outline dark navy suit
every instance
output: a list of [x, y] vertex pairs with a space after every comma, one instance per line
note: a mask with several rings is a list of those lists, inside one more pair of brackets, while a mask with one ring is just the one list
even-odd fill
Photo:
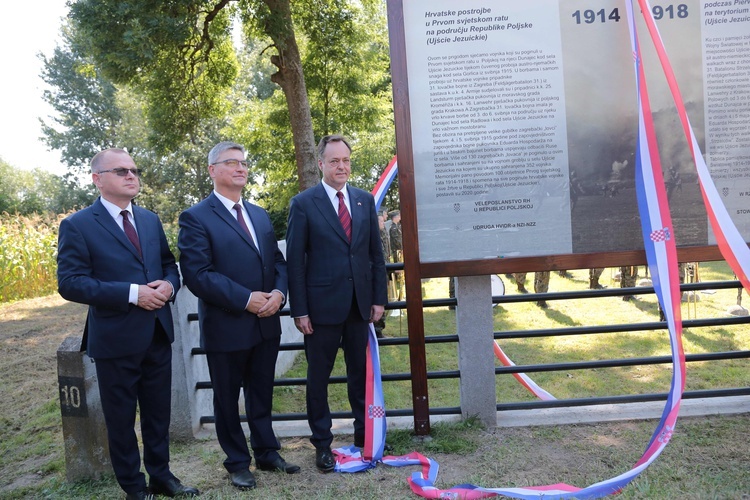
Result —
[[273, 432], [271, 419], [274, 373], [280, 342], [281, 330], [279, 315], [262, 318], [245, 310], [252, 291], [269, 292], [275, 289], [287, 295], [287, 275], [286, 262], [278, 247], [270, 218], [264, 209], [247, 202], [243, 202], [258, 238], [259, 250], [243, 230], [236, 219], [215, 195], [215, 193], [184, 212], [179, 217], [180, 228], [179, 241], [181, 270], [185, 284], [199, 299], [199, 320], [202, 346], [206, 352], [213, 387], [217, 437], [227, 456], [224, 465], [230, 473], [248, 469], [251, 462], [246, 440], [240, 424], [238, 409], [239, 389], [243, 388], [253, 451], [256, 461], [270, 463], [277, 458], [280, 445]]
[[142, 251], [142, 258], [98, 198], [94, 204], [64, 219], [60, 224], [58, 252], [58, 291], [65, 299], [89, 305], [82, 348], [95, 360], [99, 387], [108, 433], [112, 464], [119, 483], [127, 493], [146, 489], [145, 478], [140, 471], [140, 457], [134, 427], [137, 401], [140, 408], [142, 434], [144, 445], [144, 465], [151, 478], [164, 483], [174, 477], [169, 470], [169, 447], [168, 436], [171, 402], [171, 343], [174, 339], [173, 324], [169, 304], [155, 311], [149, 311], [129, 303], [130, 284], [145, 284], [157, 280], [168, 280], [176, 293], [180, 285], [179, 272], [158, 217], [148, 210], [132, 205], [133, 215]]
[[346, 362], [349, 401], [355, 418], [354, 426], [355, 444], [364, 442], [364, 419], [367, 331], [372, 305], [385, 305], [387, 301], [385, 265], [373, 196], [365, 191], [347, 185], [352, 223], [352, 238], [349, 242], [334, 208], [322, 183], [295, 196], [291, 201], [287, 234], [287, 259], [289, 270], [289, 297], [292, 317], [309, 316], [314, 332], [304, 338], [308, 368], [307, 403], [308, 419], [312, 433], [311, 442], [318, 448], [329, 447], [332, 441], [331, 424], [327, 386], [338, 348], [343, 346]]

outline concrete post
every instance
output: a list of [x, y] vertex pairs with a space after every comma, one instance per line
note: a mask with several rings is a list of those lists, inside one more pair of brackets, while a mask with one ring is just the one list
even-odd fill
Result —
[[[302, 333], [298, 331], [294, 324], [294, 320], [289, 315], [281, 316], [281, 326], [282, 330], [281, 343], [286, 344], [299, 342], [303, 342], [303, 337]], [[291, 368], [301, 351], [280, 351], [278, 355], [275, 370], [275, 377], [280, 378]], [[281, 252], [286, 258], [286, 244], [285, 239], [277, 242]], [[289, 297], [287, 297], [287, 304], [285, 304], [284, 310], [289, 311]]]
[[[196, 382], [210, 382], [210, 377], [205, 355], [192, 355], [192, 349], [200, 347], [200, 329], [198, 320], [188, 321], [188, 315], [198, 315], [198, 298], [184, 285], [179, 291], [172, 307], [172, 313], [175, 330], [175, 340], [173, 344], [172, 377], [172, 410], [170, 428], [170, 437], [174, 440], [188, 440], [198, 436], [205, 437], [207, 432], [200, 423], [201, 416], [213, 414], [213, 390], [196, 390]], [[281, 344], [302, 342], [302, 334], [295, 328], [293, 319], [288, 316], [281, 316], [282, 331]], [[300, 351], [281, 351], [278, 356], [275, 371], [275, 377], [282, 377], [293, 364]], [[279, 241], [279, 248], [285, 254], [285, 241]]]
[[198, 300], [184, 285], [179, 291], [171, 308], [176, 339], [172, 345], [173, 356], [172, 361], [172, 388], [170, 438], [176, 441], [193, 439], [201, 430], [200, 415], [213, 415], [212, 390], [196, 390], [196, 382], [210, 380], [205, 356], [192, 356], [192, 349], [200, 346], [200, 335], [198, 321], [188, 321], [188, 315], [198, 313]]
[[493, 319], [491, 281], [489, 276], [469, 276], [455, 278], [457, 303], [456, 313], [459, 342], [460, 398], [461, 409], [463, 417], [477, 416], [486, 427], [495, 427], [497, 423], [495, 379], [494, 367], [495, 363], [493, 345]]
[[57, 360], [59, 391], [66, 464], [66, 479], [70, 482], [87, 479], [97, 479], [106, 474], [113, 474], [109, 454], [106, 426], [102, 410], [94, 363], [85, 353], [80, 351], [82, 337], [67, 337], [61, 344], [57, 352]]

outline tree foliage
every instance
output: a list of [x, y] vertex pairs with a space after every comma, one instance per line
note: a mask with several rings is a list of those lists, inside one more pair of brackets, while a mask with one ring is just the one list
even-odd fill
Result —
[[223, 0], [217, 3], [208, 1], [111, 0], [79, 0], [71, 3], [71, 16], [74, 28], [86, 51], [110, 81], [135, 88], [145, 97], [147, 114], [153, 133], [150, 138], [159, 151], [167, 151], [188, 140], [202, 118], [218, 116], [226, 112], [225, 94], [238, 72], [231, 42], [230, 29], [229, 0]]
[[[191, 135], [197, 122], [202, 118], [220, 116], [226, 112], [226, 93], [232, 86], [237, 70], [231, 39], [231, 15], [234, 8], [229, 0], [214, 2], [203, 0], [162, 2], [154, 0], [77, 0], [71, 4], [71, 16], [81, 36], [88, 43], [89, 51], [107, 76], [117, 83], [134, 85], [147, 95], [150, 124], [157, 133], [151, 139], [163, 150], [171, 149]], [[240, 2], [246, 22], [253, 20], [274, 42], [277, 53], [270, 58], [279, 70], [271, 77], [284, 90], [289, 106], [300, 182], [309, 182], [314, 160], [314, 140], [310, 123], [304, 79], [292, 23], [289, 0], [266, 0], [262, 2], [248, 0]]]
[[48, 146], [61, 152], [61, 159], [77, 174], [88, 173], [88, 162], [94, 154], [104, 148], [113, 146], [118, 138], [117, 130], [122, 118], [120, 109], [116, 102], [116, 88], [111, 82], [100, 75], [91, 58], [82, 53], [80, 45], [76, 43], [72, 31], [67, 27], [63, 27], [63, 46], [55, 48], [51, 57], [41, 56], [43, 63], [42, 79], [49, 85], [51, 90], [44, 90], [43, 98], [56, 111], [57, 117], [53, 119], [54, 126], [41, 121], [45, 141]]
[[81, 187], [61, 177], [40, 169], [29, 171], [17, 169], [0, 158], [0, 178], [4, 179], [0, 185], [0, 213], [27, 215], [35, 213], [63, 213], [89, 204], [94, 198], [92, 190]]
[[[289, 198], [319, 181], [314, 138], [330, 133], [342, 133], [353, 139], [353, 183], [369, 189], [395, 152], [384, 4], [375, 0], [241, 0], [237, 1], [177, 0], [77, 0], [71, 3], [71, 21], [64, 44], [46, 61], [45, 78], [54, 90], [47, 97], [62, 118], [44, 130], [50, 145], [68, 152], [64, 160], [85, 170], [93, 153], [107, 146], [126, 147], [145, 171], [143, 189], [138, 202], [160, 213], [168, 221], [175, 220], [180, 211], [209, 193], [212, 186], [206, 172], [206, 153], [217, 141], [230, 139], [245, 144], [251, 164], [250, 196], [268, 209], [283, 234]], [[234, 27], [241, 21], [244, 40], [237, 44]]]

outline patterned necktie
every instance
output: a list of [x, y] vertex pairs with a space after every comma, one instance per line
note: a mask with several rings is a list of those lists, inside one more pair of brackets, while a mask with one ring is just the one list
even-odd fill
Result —
[[336, 194], [339, 200], [338, 215], [339, 219], [346, 234], [348, 241], [351, 242], [352, 225], [352, 221], [348, 210], [344, 201], [343, 193], [339, 191]]
[[138, 252], [138, 253], [142, 258], [142, 253], [137, 233], [135, 229], [129, 220], [129, 212], [126, 210], [122, 210], [121, 214], [123, 218], [123, 228], [126, 235], [132, 244]]
[[257, 245], [246, 223], [242, 214], [242, 210], [241, 206], [237, 202], [233, 207], [237, 214], [237, 221], [244, 231], [248, 236], [250, 240], [257, 249]]

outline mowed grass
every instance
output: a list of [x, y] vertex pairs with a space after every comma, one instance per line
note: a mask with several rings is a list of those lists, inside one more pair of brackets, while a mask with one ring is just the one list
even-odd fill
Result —
[[[498, 304], [493, 309], [495, 332], [504, 332], [584, 326], [633, 324], [659, 321], [659, 313], [655, 294], [636, 295], [628, 303], [620, 297], [607, 297], [548, 301], [549, 307], [543, 310], [534, 302]], [[668, 331], [663, 329], [612, 333], [499, 340], [501, 347], [516, 365], [574, 362], [641, 357], [671, 356]], [[672, 363], [636, 366], [528, 373], [535, 382], [559, 399], [658, 393], [668, 393], [671, 384]], [[750, 359], [687, 363], [686, 391], [744, 387], [750, 386]], [[750, 350], [750, 326], [739, 325], [690, 328], [683, 329], [683, 348], [686, 355], [693, 354]], [[682, 303], [682, 319], [729, 317], [726, 309], [737, 303], [737, 289], [696, 292], [697, 300]], [[425, 345], [428, 372], [458, 370], [457, 343], [442, 343]], [[424, 309], [425, 336], [452, 335], [456, 333], [455, 312], [446, 307]], [[428, 380], [430, 407], [459, 407], [459, 384], [457, 379]], [[380, 350], [382, 374], [406, 373], [410, 371], [408, 345], [381, 345]], [[533, 401], [534, 397], [508, 373], [496, 376], [497, 403]], [[385, 401], [388, 409], [412, 408], [411, 381], [384, 382]], [[589, 288], [588, 270], [571, 270], [567, 278], [551, 272], [549, 292], [578, 291]], [[281, 412], [304, 412], [304, 386], [277, 388], [275, 410]], [[699, 279], [703, 282], [733, 280], [733, 274], [725, 262], [706, 262], [698, 265]], [[387, 316], [385, 334], [392, 338], [406, 338], [408, 334], [406, 311]], [[443, 298], [448, 296], [448, 278], [426, 279], [423, 286], [425, 298]], [[332, 411], [348, 411], [345, 385], [333, 383], [330, 387]], [[608, 288], [620, 286], [615, 280], [619, 269], [607, 268], [599, 281]], [[305, 377], [306, 363], [301, 355], [287, 377]], [[506, 295], [518, 294], [514, 280], [503, 275]], [[343, 355], [339, 355], [333, 375], [345, 375]], [[526, 287], [531, 291], [533, 287], [533, 273], [528, 273]], [[743, 292], [744, 307], [750, 306], [747, 293]], [[639, 267], [639, 277], [645, 277], [644, 267]]]

